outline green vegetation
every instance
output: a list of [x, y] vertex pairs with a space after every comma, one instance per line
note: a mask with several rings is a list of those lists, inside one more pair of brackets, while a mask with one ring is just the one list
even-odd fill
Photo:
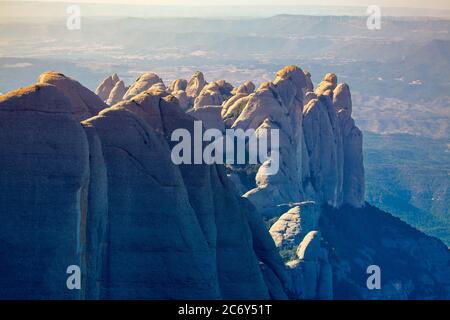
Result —
[[364, 133], [364, 155], [366, 179], [366, 201], [400, 218], [411, 225], [428, 234], [442, 239], [446, 244], [450, 246], [450, 221], [449, 216], [450, 194], [450, 152], [447, 140], [438, 140], [408, 135], [383, 135]]

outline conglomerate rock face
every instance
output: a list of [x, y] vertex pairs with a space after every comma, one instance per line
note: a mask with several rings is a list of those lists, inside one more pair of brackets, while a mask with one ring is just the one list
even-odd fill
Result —
[[40, 83], [0, 96], [0, 218], [1, 222], [0, 233], [0, 299], [63, 299], [82, 298], [79, 290], [69, 291], [65, 285], [67, 277], [66, 270], [69, 265], [81, 265], [86, 248], [86, 223], [90, 174], [89, 165], [89, 143], [83, 128], [74, 117], [77, 110], [63, 93], [53, 85]]
[[48, 72], [44, 72], [39, 76], [38, 83], [55, 85], [72, 102], [71, 112], [76, 120], [81, 121], [98, 114], [98, 112], [107, 107], [98, 96], [83, 86], [77, 81], [60, 73], [52, 71]]
[[111, 92], [115, 86], [119, 81], [119, 76], [115, 73], [111, 75], [104, 79], [96, 89], [95, 92], [102, 100], [102, 101], [106, 101], [108, 98]]
[[204, 78], [203, 72], [197, 71], [191, 78], [187, 84], [187, 86], [185, 90], [187, 94], [188, 97], [195, 99], [200, 93], [207, 83]]
[[[0, 284], [9, 289], [0, 293], [5, 298], [172, 299], [255, 299], [286, 298], [285, 290], [275, 290], [288, 285], [287, 273], [272, 241], [253, 206], [237, 194], [223, 167], [216, 165], [175, 165], [171, 160], [171, 132], [182, 127], [193, 132], [194, 119], [182, 111], [176, 98], [170, 95], [158, 84], [81, 122], [75, 117], [80, 106], [79, 98], [87, 89], [57, 73], [52, 84], [41, 83], [1, 96], [0, 113], [2, 149], [0, 153], [2, 202], [0, 216], [3, 223], [1, 229], [1, 249], [2, 258]], [[81, 267], [83, 281], [81, 290], [70, 290], [66, 287], [67, 269], [71, 264]], [[270, 270], [272, 278], [263, 275], [260, 263]], [[100, 109], [105, 106], [98, 97], [97, 105], [86, 105]], [[47, 80], [49, 76], [45, 74], [39, 78]]]
[[[322, 210], [319, 225], [323, 239], [321, 245], [329, 251], [328, 260], [332, 266], [333, 276], [333, 298], [339, 299], [450, 299], [450, 253], [448, 247], [438, 239], [427, 235], [415, 229], [399, 219], [366, 203], [365, 208], [355, 208], [347, 205], [338, 209], [327, 207]], [[369, 266], [378, 266], [380, 273], [380, 288], [371, 290], [367, 286], [368, 277], [372, 274], [367, 271]]]
[[194, 104], [194, 109], [200, 108], [206, 106], [214, 106], [218, 105], [219, 106], [226, 100], [230, 97], [233, 90], [233, 86], [225, 81], [223, 80], [219, 80], [206, 84], [195, 99]]
[[265, 166], [261, 166], [256, 176], [256, 187], [245, 194], [264, 216], [280, 215], [278, 208], [282, 203], [310, 200], [338, 207], [345, 203], [360, 207], [364, 205], [364, 173], [362, 153], [362, 135], [351, 117], [351, 99], [349, 87], [345, 84], [337, 84], [337, 76], [328, 73], [314, 94], [310, 74], [294, 66], [288, 66], [278, 72], [274, 81], [269, 83], [264, 83], [254, 92], [249, 94], [243, 90], [236, 90], [234, 95], [222, 105], [222, 117], [226, 126], [236, 129], [264, 129], [268, 130], [277, 129], [280, 133], [279, 147], [280, 157], [280, 171], [271, 177], [264, 174]]

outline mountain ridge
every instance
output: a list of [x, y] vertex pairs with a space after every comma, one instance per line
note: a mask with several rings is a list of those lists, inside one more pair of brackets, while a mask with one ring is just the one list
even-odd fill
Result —
[[[345, 273], [345, 278], [335, 279], [342, 264], [360, 265], [357, 254], [354, 259], [343, 254], [337, 261], [326, 244], [334, 235], [349, 227], [361, 247], [370, 251], [377, 239], [367, 238], [352, 223], [350, 214], [337, 229], [322, 222], [328, 215], [321, 205], [330, 205], [347, 212], [371, 210], [364, 205], [364, 171], [362, 159], [362, 136], [351, 117], [352, 107], [349, 88], [338, 84], [336, 75], [327, 74], [315, 90], [307, 72], [295, 66], [287, 66], [277, 73], [275, 79], [256, 88], [249, 84], [234, 91], [226, 81], [206, 82], [200, 73], [195, 74], [192, 81], [180, 81], [167, 87], [157, 75], [139, 76], [124, 94], [123, 100], [108, 106], [98, 97], [73, 79], [54, 72], [46, 72], [32, 88], [0, 96], [0, 141], [4, 147], [0, 152], [1, 221], [0, 232], [0, 262], [0, 285], [8, 290], [0, 292], [2, 298], [113, 299], [145, 298], [150, 299], [328, 299], [341, 297], [341, 287], [357, 281], [358, 289], [352, 291], [352, 298], [370, 298], [358, 273]], [[174, 143], [169, 137], [176, 128], [184, 128], [191, 132], [197, 117], [214, 127], [225, 121], [233, 128], [280, 129], [289, 135], [281, 138], [281, 156], [280, 174], [267, 177], [265, 163], [256, 172], [256, 188], [244, 197], [238, 191], [242, 186], [234, 170], [220, 165], [174, 165], [170, 159], [170, 150]], [[448, 269], [433, 275], [434, 268], [421, 266], [419, 275], [396, 279], [403, 270], [391, 269], [387, 292], [380, 292], [377, 298], [450, 298], [450, 273]], [[415, 262], [421, 259], [435, 267], [448, 265], [450, 258], [449, 250], [444, 253], [434, 238], [424, 236], [418, 240], [408, 235], [399, 240], [394, 236], [401, 226], [384, 216], [371, 213], [370, 217], [392, 231], [383, 240], [386, 254], [408, 258]], [[276, 245], [259, 214], [278, 215], [291, 206], [298, 207], [295, 231], [294, 259], [284, 264], [279, 253], [284, 243]], [[66, 266], [74, 263], [81, 266], [84, 281], [81, 292], [66, 290]], [[224, 119], [220, 108], [210, 108], [209, 103], [218, 103], [223, 108], [234, 95], [234, 102], [226, 111], [233, 110]], [[392, 281], [404, 281], [406, 290], [396, 291]], [[347, 240], [341, 236], [333, 242], [346, 248]], [[414, 289], [422, 286], [428, 289], [421, 297]], [[188, 109], [183, 108], [177, 96], [185, 98]], [[29, 109], [30, 104], [39, 110], [51, 110], [42, 114]], [[427, 248], [421, 256], [408, 253]], [[313, 200], [307, 208], [298, 200]], [[37, 274], [41, 280], [30, 285]], [[330, 158], [320, 157], [326, 151]], [[37, 240], [40, 246], [32, 250]], [[111, 83], [106, 91], [114, 90]]]

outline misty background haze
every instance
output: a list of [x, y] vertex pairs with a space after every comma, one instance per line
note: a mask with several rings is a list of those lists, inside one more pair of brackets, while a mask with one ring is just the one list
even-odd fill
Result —
[[181, 0], [145, 0], [130, 1], [116, 0], [51, 1], [10, 1], [0, 0], [0, 16], [4, 19], [30, 18], [34, 17], [59, 18], [64, 17], [66, 7], [70, 4], [77, 4], [81, 6], [84, 17], [103, 16], [165, 17], [266, 17], [281, 14], [332, 15], [338, 16], [343, 15], [365, 15], [367, 7], [371, 5], [378, 5], [382, 10], [384, 15], [399, 16], [421, 16], [450, 17], [450, 4], [447, 0], [419, 1], [405, 1], [401, 0], [391, 1], [383, 0], [374, 2], [365, 0], [359, 1], [353, 0], [327, 1], [323, 0], [315, 1], [290, 0], [278, 1], [272, 0], [260, 1], [256, 0], [238, 1], [233, 0], [229, 1]]

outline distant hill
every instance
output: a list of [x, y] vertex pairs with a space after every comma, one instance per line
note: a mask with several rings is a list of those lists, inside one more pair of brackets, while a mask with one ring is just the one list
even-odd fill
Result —
[[382, 209], [390, 212], [420, 230], [441, 239], [450, 247], [450, 221], [449, 217], [450, 211], [450, 152], [448, 140], [436, 140], [408, 135], [379, 135], [366, 132], [364, 136], [364, 155], [366, 179], [366, 198], [368, 202]]

